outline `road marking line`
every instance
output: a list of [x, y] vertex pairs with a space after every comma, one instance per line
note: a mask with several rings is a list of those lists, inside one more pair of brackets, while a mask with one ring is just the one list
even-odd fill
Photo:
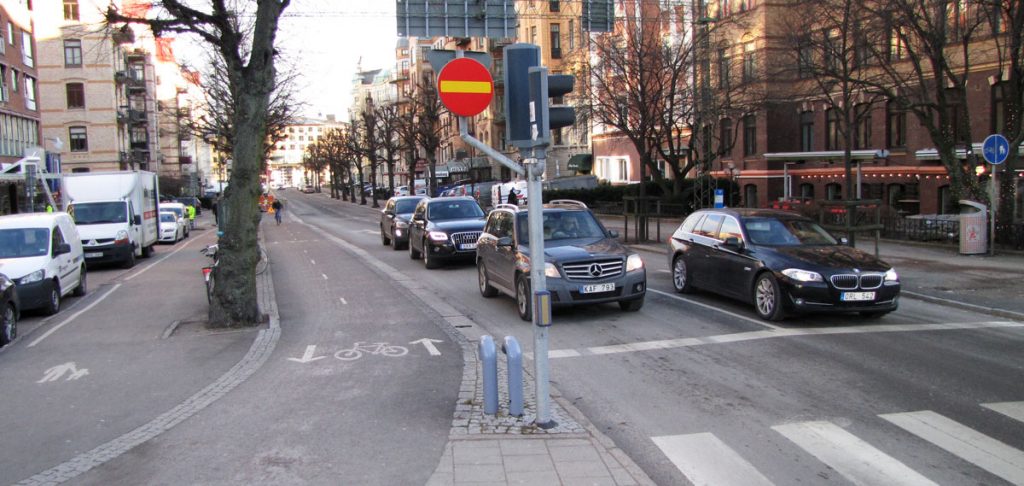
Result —
[[311, 259], [310, 260], [311, 264], [315, 265], [316, 264], [315, 260]]
[[123, 284], [119, 283], [113, 286], [109, 291], [85, 307], [50, 329], [42, 335], [26, 346], [29, 347], [33, 347], [59, 329], [72, 321], [79, 316], [92, 308], [101, 302], [113, 293], [118, 288]]
[[836, 328], [800, 328], [754, 331], [697, 337], [638, 342], [585, 348], [581, 351], [572, 349], [558, 349], [549, 351], [549, 357], [554, 358], [576, 357], [691, 347], [712, 344], [724, 344], [765, 339], [787, 337], [898, 332], [912, 332], [979, 329], [992, 328], [1024, 328], [1024, 323], [1009, 321], [990, 321], [973, 323], [905, 324], [852, 326]]
[[671, 272], [670, 270], [660, 269], [656, 271], [660, 273], [666, 273], [671, 274]]
[[922, 411], [879, 415], [884, 419], [925, 440], [1013, 484], [1020, 485], [1024, 484], [1024, 452], [1017, 449], [934, 412], [926, 410]]
[[860, 485], [885, 485], [932, 486], [937, 484], [907, 466], [903, 463], [879, 450], [835, 424], [823, 421], [814, 421], [773, 426], [772, 428], [821, 461], [838, 472], [852, 483]]
[[340, 298], [340, 300], [343, 305], [347, 305], [348, 303], [345, 298]]
[[1019, 402], [1006, 402], [981, 404], [981, 406], [985, 407], [1019, 421], [1024, 422], [1024, 401]]
[[322, 276], [324, 280], [328, 280], [328, 276], [326, 274], [322, 274]]
[[773, 484], [746, 460], [711, 433], [697, 433], [695, 434], [652, 437], [652, 441], [660, 448], [662, 452], [679, 470], [689, 481], [696, 485], [704, 485], [769, 486]]
[[724, 314], [771, 329], [779, 330], [784, 328], [763, 321], [729, 311], [710, 305], [699, 302], [666, 292], [648, 288], [648, 291], [667, 297], [695, 305]]

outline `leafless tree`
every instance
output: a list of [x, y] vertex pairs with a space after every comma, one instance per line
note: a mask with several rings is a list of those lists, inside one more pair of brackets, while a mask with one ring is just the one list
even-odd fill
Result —
[[306, 171], [313, 175], [311, 177], [316, 192], [321, 192], [321, 176], [325, 168], [327, 168], [329, 163], [326, 145], [317, 142], [307, 146], [302, 160], [302, 164]]
[[394, 195], [395, 184], [394, 179], [395, 170], [404, 148], [401, 136], [402, 116], [398, 105], [394, 103], [382, 103], [374, 105], [375, 112], [377, 143], [381, 157], [388, 173], [388, 187]]
[[279, 19], [291, 0], [260, 0], [243, 13], [224, 0], [209, 0], [205, 10], [195, 2], [176, 0], [160, 0], [152, 2], [152, 10], [145, 18], [126, 15], [112, 3], [105, 15], [108, 24], [136, 23], [148, 26], [156, 37], [171, 33], [199, 36], [224, 62], [233, 108], [232, 122], [234, 143], [232, 147], [233, 169], [229, 186], [221, 204], [226, 210], [221, 222], [220, 261], [215, 270], [215, 278], [223, 284], [214, 287], [209, 316], [210, 327], [250, 326], [261, 322], [257, 298], [255, 267], [259, 259], [257, 236], [260, 217], [257, 202], [260, 193], [260, 167], [264, 158], [267, 139], [267, 120], [271, 96], [276, 85], [275, 52], [274, 46]]
[[425, 76], [417, 81], [413, 102], [415, 117], [414, 124], [417, 143], [423, 150], [429, 166], [429, 173], [427, 183], [428, 196], [436, 194], [437, 186], [436, 176], [437, 154], [443, 137], [442, 117], [448, 112], [440, 100], [433, 82], [429, 76]]

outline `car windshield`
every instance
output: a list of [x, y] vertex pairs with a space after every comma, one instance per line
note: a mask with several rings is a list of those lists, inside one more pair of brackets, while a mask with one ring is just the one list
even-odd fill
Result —
[[183, 217], [183, 209], [179, 207], [173, 206], [166, 206], [159, 209], [162, 211], [168, 211], [173, 213], [179, 217]]
[[177, 216], [173, 213], [162, 212], [161, 214], [160, 212], [160, 221], [163, 222], [173, 223], [177, 221]]
[[0, 258], [19, 258], [41, 256], [47, 253], [50, 240], [49, 234], [49, 230], [45, 228], [19, 228], [17, 229], [4, 229], [0, 230]]
[[822, 245], [834, 245], [839, 244], [826, 230], [814, 222], [798, 219], [750, 218], [743, 221], [744, 228], [751, 243], [760, 245], [781, 246]]
[[430, 220], [439, 221], [443, 220], [462, 219], [477, 218], [485, 216], [483, 211], [475, 201], [460, 200], [450, 201], [436, 202], [429, 205], [429, 211], [428, 216]]
[[[606, 237], [604, 230], [595, 219], [592, 214], [586, 211], [555, 211], [543, 213], [543, 219], [544, 237], [545, 241], [565, 239], [592, 238], [602, 238]], [[525, 244], [528, 243], [528, 221], [526, 212], [522, 212], [518, 216], [519, 222], [518, 226], [519, 240]]]
[[396, 200], [395, 211], [396, 214], [405, 214], [413, 212], [420, 199], [402, 199], [402, 200]]
[[127, 222], [127, 214], [125, 202], [97, 202], [95, 203], [77, 203], [70, 206], [69, 212], [77, 225], [86, 225], [116, 223]]

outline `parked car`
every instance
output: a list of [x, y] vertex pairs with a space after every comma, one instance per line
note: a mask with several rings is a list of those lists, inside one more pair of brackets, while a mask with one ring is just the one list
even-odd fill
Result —
[[380, 227], [382, 244], [386, 246], [390, 244], [394, 250], [403, 249], [409, 240], [409, 226], [412, 214], [418, 203], [426, 196], [404, 196], [389, 198], [381, 212]]
[[405, 185], [395, 187], [395, 191], [394, 195], [397, 196], [409, 196], [410, 194], [409, 190], [409, 186]]
[[159, 205], [159, 212], [164, 212], [169, 211], [175, 213], [180, 220], [180, 224], [183, 224], [185, 228], [184, 235], [185, 239], [189, 237], [189, 225], [188, 218], [185, 207], [183, 204], [175, 202], [161, 202]]
[[764, 320], [782, 320], [788, 312], [857, 312], [868, 317], [877, 317], [897, 309], [900, 290], [900, 279], [893, 267], [869, 254], [843, 244], [811, 219], [785, 211], [753, 209], [716, 209], [697, 211], [688, 217], [672, 235], [668, 254], [674, 288], [683, 294], [699, 288], [752, 303], [757, 314]]
[[[643, 306], [646, 290], [646, 270], [641, 256], [618, 243], [616, 232], [607, 230], [586, 206], [579, 201], [557, 200], [543, 206], [545, 276], [553, 307], [617, 302], [623, 310], [637, 311]], [[479, 289], [484, 298], [496, 296], [500, 291], [516, 299], [518, 315], [528, 322], [532, 317], [532, 297], [530, 281], [530, 254], [527, 209], [506, 204], [496, 207], [488, 216], [486, 225], [479, 239], [476, 258]]]
[[315, 189], [313, 185], [307, 185], [303, 188], [302, 192], [307, 194], [314, 193]]
[[173, 211], [161, 211], [159, 215], [160, 227], [160, 231], [159, 242], [168, 242], [175, 244], [179, 241], [184, 238], [185, 229], [187, 225], [183, 224], [182, 219], [177, 216]]
[[86, 267], [80, 235], [70, 216], [65, 213], [27, 213], [0, 216], [0, 267], [16, 284], [22, 310], [42, 308], [46, 314], [56, 314], [60, 309], [62, 297], [72, 293], [77, 296], [86, 295]]
[[15, 282], [3, 274], [0, 274], [0, 347], [10, 343], [17, 337], [17, 322], [19, 317], [20, 304]]
[[472, 260], [475, 256], [477, 240], [484, 225], [484, 213], [475, 200], [469, 197], [454, 197], [450, 198], [422, 199], [416, 206], [409, 230], [409, 257], [416, 260], [422, 256], [426, 269], [438, 268], [443, 260], [464, 259]]

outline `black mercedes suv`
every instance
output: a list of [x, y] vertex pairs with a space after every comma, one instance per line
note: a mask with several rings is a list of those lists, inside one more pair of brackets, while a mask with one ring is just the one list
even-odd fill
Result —
[[[636, 311], [643, 306], [646, 289], [646, 272], [640, 255], [627, 249], [616, 240], [617, 234], [606, 229], [582, 202], [556, 199], [545, 205], [543, 211], [545, 275], [553, 306], [565, 306], [617, 302], [623, 310]], [[530, 320], [532, 316], [529, 276], [530, 266], [527, 209], [501, 203], [490, 213], [476, 249], [479, 290], [484, 297], [494, 297], [499, 291], [516, 298], [518, 315], [524, 320]]]
[[439, 267], [442, 261], [457, 259], [472, 259], [476, 254], [477, 240], [484, 225], [484, 212], [472, 197], [423, 198], [416, 206], [409, 229], [408, 244], [410, 258], [415, 259], [422, 257], [426, 268], [431, 269]]

